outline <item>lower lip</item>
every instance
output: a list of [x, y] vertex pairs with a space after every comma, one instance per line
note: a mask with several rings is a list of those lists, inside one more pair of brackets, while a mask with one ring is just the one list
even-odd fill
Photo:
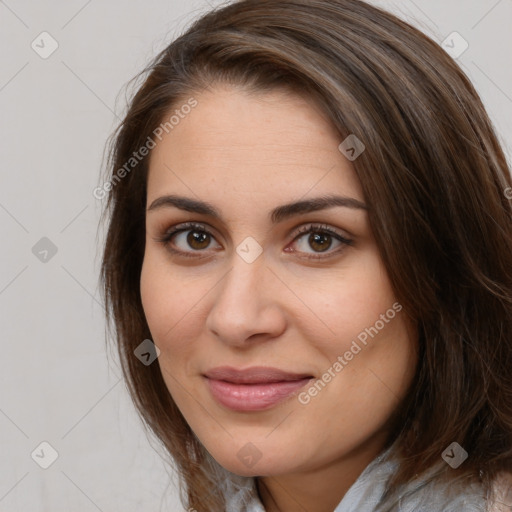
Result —
[[230, 409], [237, 411], [255, 411], [267, 409], [286, 399], [297, 392], [301, 388], [305, 386], [312, 378], [308, 378], [292, 381], [286, 381], [263, 384], [236, 384], [224, 381], [211, 379], [207, 378], [208, 383], [211, 393], [218, 403]]

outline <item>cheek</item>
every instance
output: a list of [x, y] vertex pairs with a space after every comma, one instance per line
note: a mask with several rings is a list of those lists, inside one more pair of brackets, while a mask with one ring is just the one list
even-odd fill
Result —
[[141, 299], [144, 312], [147, 321], [151, 332], [155, 342], [162, 338], [162, 334], [172, 326], [171, 319], [166, 319], [166, 311], [174, 311], [173, 296], [171, 292], [173, 288], [162, 267], [155, 259], [150, 252], [146, 251], [141, 271], [140, 285]]
[[[204, 323], [202, 316], [200, 305], [208, 290], [203, 282], [195, 280], [189, 276], [185, 279], [178, 273], [171, 270], [162, 257], [147, 250], [143, 263], [140, 282], [141, 298], [145, 316], [154, 342], [161, 351], [161, 362], [165, 361], [165, 365], [179, 366], [182, 359], [192, 350], [193, 344], [191, 340], [198, 339]], [[166, 357], [172, 352], [172, 358]]]
[[186, 332], [198, 324], [188, 323], [190, 319], [186, 312], [191, 308], [187, 305], [190, 301], [186, 294], [190, 293], [187, 287], [182, 288], [178, 279], [170, 273], [165, 264], [160, 263], [147, 251], [142, 268], [140, 284], [141, 298], [145, 316], [151, 333], [152, 340], [160, 350], [160, 354], [157, 360], [166, 386], [175, 401], [180, 401], [180, 390], [188, 372], [186, 363], [190, 354], [190, 343], [187, 343], [187, 338], [195, 333]]
[[[305, 315], [296, 315], [295, 321], [300, 323], [300, 328], [307, 338], [315, 341], [315, 345], [332, 359], [350, 349], [351, 342], [359, 336], [364, 340], [365, 333], [377, 323], [378, 330], [390, 332], [396, 316], [397, 301], [378, 254], [373, 252], [360, 255], [356, 264], [352, 264], [349, 268], [342, 268], [324, 278], [307, 280], [296, 279], [296, 286], [302, 286], [301, 295], [307, 298], [309, 313]], [[381, 315], [387, 320], [384, 325]]]

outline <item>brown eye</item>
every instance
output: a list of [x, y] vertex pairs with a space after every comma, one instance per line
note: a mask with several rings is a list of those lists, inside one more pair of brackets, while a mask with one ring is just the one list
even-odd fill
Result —
[[287, 248], [286, 252], [302, 253], [307, 258], [325, 258], [342, 252], [344, 248], [353, 244], [353, 240], [346, 238], [340, 233], [325, 225], [307, 225], [299, 230], [299, 234], [293, 240], [292, 248]]
[[222, 248], [207, 228], [197, 224], [186, 224], [175, 226], [166, 232], [164, 236], [161, 237], [157, 240], [160, 242], [173, 253], [185, 256], [197, 256], [201, 253], [205, 253], [210, 252], [207, 250], [213, 250], [217, 251]]
[[331, 247], [332, 243], [332, 236], [328, 234], [324, 233], [311, 233], [308, 238], [308, 242], [311, 248], [317, 252], [323, 252], [327, 250]]
[[209, 234], [204, 232], [196, 231], [189, 231], [187, 237], [187, 242], [190, 247], [195, 250], [201, 250], [207, 248], [211, 242], [211, 238]]

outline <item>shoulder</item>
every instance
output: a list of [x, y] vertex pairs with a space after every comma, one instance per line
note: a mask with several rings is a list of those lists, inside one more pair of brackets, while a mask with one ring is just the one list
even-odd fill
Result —
[[512, 512], [512, 473], [507, 473], [503, 472], [498, 475], [493, 484], [492, 493], [488, 505], [487, 512]]

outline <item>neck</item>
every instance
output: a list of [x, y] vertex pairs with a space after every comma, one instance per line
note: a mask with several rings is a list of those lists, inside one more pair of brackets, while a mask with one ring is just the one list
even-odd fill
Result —
[[267, 512], [332, 512], [343, 498], [349, 489], [365, 469], [381, 452], [386, 441], [380, 437], [360, 447], [339, 459], [324, 466], [308, 472], [259, 477], [257, 481], [257, 487], [261, 502]]

